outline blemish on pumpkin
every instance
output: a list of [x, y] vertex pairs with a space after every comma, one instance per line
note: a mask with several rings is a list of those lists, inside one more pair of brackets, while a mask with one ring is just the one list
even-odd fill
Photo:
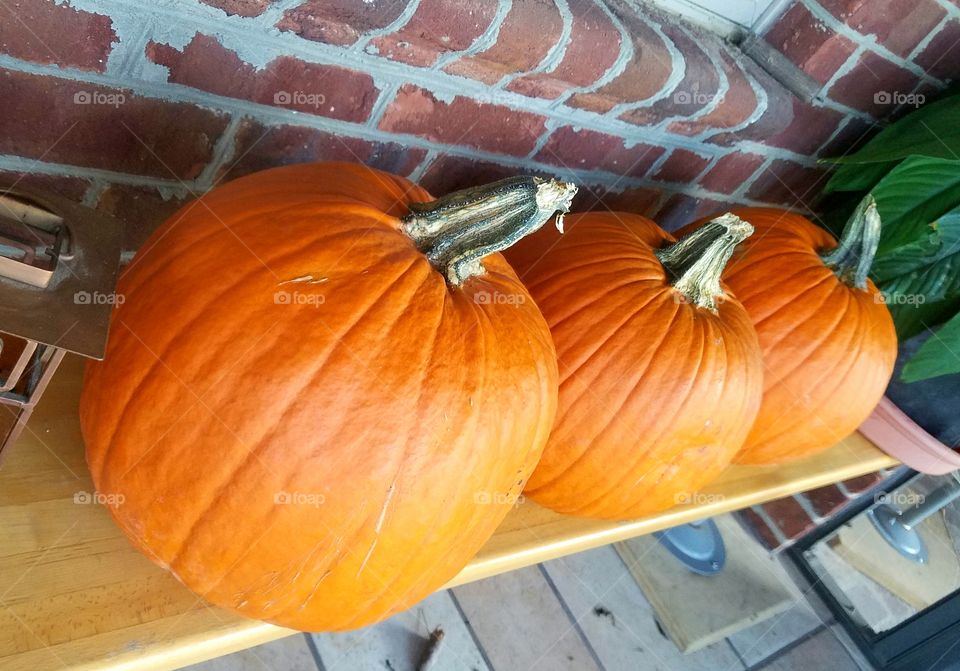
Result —
[[395, 491], [395, 482], [390, 485], [378, 519], [375, 525], [375, 532], [379, 534], [385, 519], [388, 507]]
[[360, 576], [371, 556], [377, 544], [378, 540], [379, 539], [375, 538], [372, 543], [365, 556], [360, 566], [356, 575], [358, 577]]
[[279, 282], [277, 286], [281, 286], [287, 284], [295, 283], [316, 284], [320, 284], [328, 281], [330, 279], [325, 276], [315, 276], [308, 274]]

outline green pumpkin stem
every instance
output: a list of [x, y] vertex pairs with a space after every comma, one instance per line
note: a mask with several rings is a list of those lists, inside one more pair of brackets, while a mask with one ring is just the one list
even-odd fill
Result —
[[875, 199], [869, 193], [859, 204], [854, 213], [845, 226], [836, 248], [819, 256], [825, 265], [833, 270], [839, 279], [851, 287], [863, 290], [867, 289], [867, 278], [879, 244], [881, 229], [881, 221]]
[[526, 176], [504, 179], [487, 185], [461, 190], [427, 203], [410, 204], [410, 213], [402, 221], [404, 231], [453, 286], [461, 286], [466, 279], [485, 272], [481, 260], [488, 255], [504, 250], [525, 236], [537, 230], [557, 212], [557, 227], [562, 231], [562, 215], [568, 211], [577, 187], [569, 183]]
[[726, 213], [714, 219], [673, 243], [655, 251], [673, 286], [688, 302], [717, 313], [716, 300], [724, 294], [720, 284], [721, 276], [736, 246], [753, 233], [753, 226], [731, 213]]

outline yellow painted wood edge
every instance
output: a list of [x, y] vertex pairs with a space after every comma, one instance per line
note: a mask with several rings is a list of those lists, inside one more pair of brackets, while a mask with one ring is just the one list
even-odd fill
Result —
[[[858, 433], [841, 442], [852, 452], [833, 467], [812, 470], [808, 461], [776, 467], [734, 467], [730, 473], [692, 502], [646, 518], [625, 522], [593, 520], [557, 515], [527, 501], [511, 513], [512, 530], [495, 535], [462, 572], [445, 586], [453, 587], [564, 556], [704, 518], [736, 510], [899, 465], [897, 461], [877, 449]], [[252, 620], [236, 620], [226, 625], [203, 630], [202, 624], [196, 634], [182, 636], [139, 650], [119, 651], [107, 658], [73, 667], [79, 671], [164, 671], [208, 660], [299, 633], [295, 631]], [[723, 493], [739, 482], [757, 483], [758, 477], [764, 486], [743, 489], [738, 494]], [[523, 522], [526, 517], [540, 520], [525, 527]], [[24, 665], [22, 671], [32, 671], [33, 667]], [[109, 634], [122, 634], [127, 629]]]
[[538, 532], [539, 526], [530, 526], [527, 539], [511, 538], [511, 534], [496, 534], [468, 565], [446, 587], [457, 586], [516, 569], [698, 520], [734, 511], [899, 465], [898, 461], [882, 452], [860, 434], [853, 434], [831, 450], [851, 449], [851, 462], [820, 470], [810, 469], [807, 461], [773, 467], [733, 467], [730, 472], [738, 480], [764, 483], [759, 487], [744, 488], [737, 493], [729, 493], [729, 476], [698, 494], [695, 501], [638, 520], [623, 522], [581, 519], [549, 513], [556, 518], [555, 524], [569, 527], [569, 532], [550, 536]]

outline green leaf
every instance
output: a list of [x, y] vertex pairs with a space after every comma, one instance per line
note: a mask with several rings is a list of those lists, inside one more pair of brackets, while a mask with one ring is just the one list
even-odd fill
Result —
[[895, 298], [888, 297], [887, 306], [895, 323], [898, 339], [902, 342], [948, 320], [960, 309], [960, 295], [947, 300], [934, 302], [896, 302]]
[[841, 165], [833, 174], [825, 187], [824, 192], [829, 193], [843, 191], [867, 191], [873, 187], [895, 166], [897, 162], [883, 162], [885, 163], [866, 164], [862, 165], [856, 164]]
[[948, 320], [955, 310], [954, 299], [960, 297], [960, 207], [932, 222], [914, 241], [889, 250], [875, 257], [870, 274], [883, 291], [901, 339], [922, 331], [926, 324], [936, 324]]
[[[871, 275], [886, 287], [890, 287], [893, 282], [906, 275], [926, 271], [939, 266], [942, 275], [947, 271], [960, 269], [960, 227], [960, 206], [925, 226], [913, 241], [891, 249], [876, 256], [872, 265]], [[939, 294], [947, 293], [938, 288], [948, 280], [945, 276], [938, 281], [928, 283], [927, 288], [931, 290], [937, 289]]]
[[885, 163], [900, 160], [912, 155], [953, 159], [960, 159], [960, 124], [957, 119], [960, 114], [960, 95], [956, 95], [919, 108], [881, 131], [863, 147], [853, 154], [824, 160], [832, 163], [845, 164]]
[[877, 254], [882, 256], [896, 248], [913, 243], [927, 234], [929, 224], [942, 215], [960, 205], [960, 160], [919, 157], [910, 157], [901, 163], [883, 178], [871, 192], [875, 199], [883, 224], [883, 229]]
[[960, 314], [957, 314], [948, 322], [936, 331], [906, 363], [902, 370], [901, 379], [908, 383], [960, 372]]

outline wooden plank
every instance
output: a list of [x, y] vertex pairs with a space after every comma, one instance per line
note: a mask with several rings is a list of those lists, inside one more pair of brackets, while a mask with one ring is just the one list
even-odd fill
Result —
[[875, 530], [867, 515], [860, 515], [839, 529], [831, 548], [855, 570], [889, 591], [918, 611], [923, 610], [945, 596], [960, 588], [960, 562], [943, 520], [943, 515], [938, 513], [925, 520], [916, 527], [927, 548], [930, 557], [926, 563], [919, 564], [902, 556]]
[[[289, 635], [289, 630], [247, 620], [199, 603], [185, 588], [130, 547], [101, 506], [82, 502], [93, 489], [85, 464], [76, 408], [82, 379], [82, 359], [68, 356], [42, 400], [19, 442], [11, 448], [8, 460], [0, 471], [0, 610], [14, 606], [16, 615], [2, 624], [17, 629], [0, 640], [0, 668], [33, 671], [68, 668], [171, 669]], [[620, 523], [563, 517], [527, 501], [517, 507], [478, 555], [451, 584], [460, 585], [511, 570], [870, 472], [896, 463], [857, 434], [815, 458], [778, 468], [733, 467], [710, 489], [683, 506], [644, 519]], [[46, 602], [63, 605], [59, 616], [45, 606]]]
[[712, 576], [697, 575], [685, 568], [651, 535], [619, 543], [615, 547], [653, 607], [663, 628], [682, 651], [692, 652], [719, 641], [732, 634], [784, 612], [801, 598], [799, 592], [775, 558], [759, 547], [729, 515], [715, 519], [725, 542], [726, 563], [722, 573]]
[[543, 566], [597, 654], [606, 671], [673, 671], [680, 668], [686, 671], [738, 671], [744, 668], [731, 648], [722, 641], [690, 654], [684, 654], [660, 632], [653, 609], [613, 547], [607, 546], [547, 562]]
[[443, 642], [435, 662], [434, 670], [490, 671], [448, 591], [442, 591], [433, 595], [413, 608], [377, 625], [351, 632], [312, 635], [324, 666], [328, 671], [360, 669], [391, 669], [395, 671], [416, 671], [428, 645], [428, 639], [434, 628], [441, 627], [444, 632]]
[[647, 517], [625, 522], [613, 522], [560, 515], [526, 500], [518, 506], [471, 562], [448, 586], [453, 586], [573, 553], [648, 534], [674, 526], [737, 510], [894, 466], [900, 463], [879, 450], [860, 434], [855, 433], [841, 441], [831, 449], [807, 459], [778, 466], [732, 466], [714, 483], [685, 503]]
[[601, 671], [592, 655], [538, 567], [526, 567], [498, 577], [494, 580], [485, 580], [454, 588], [453, 593], [495, 669], [522, 669], [532, 671]]
[[[184, 671], [319, 671], [303, 634], [264, 644], [254, 649], [245, 650], [185, 668]], [[334, 671], [331, 667], [326, 671]]]

